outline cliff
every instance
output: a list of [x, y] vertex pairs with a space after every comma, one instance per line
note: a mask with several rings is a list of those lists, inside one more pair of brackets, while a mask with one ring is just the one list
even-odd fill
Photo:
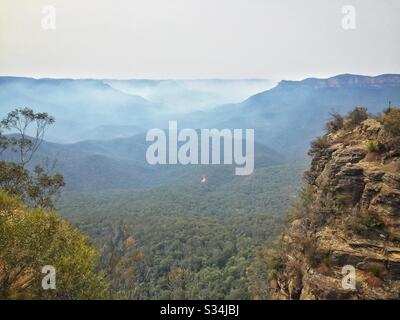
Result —
[[[274, 299], [400, 299], [400, 140], [387, 130], [380, 120], [367, 119], [353, 126], [344, 124], [314, 142], [310, 151], [312, 158], [310, 169], [305, 174], [305, 185], [298, 203], [294, 206], [288, 227], [282, 238], [280, 253], [281, 262], [276, 271], [276, 276], [270, 281], [269, 298]], [[346, 274], [342, 268], [347, 265], [355, 268], [355, 287], [342, 286], [342, 280]]]

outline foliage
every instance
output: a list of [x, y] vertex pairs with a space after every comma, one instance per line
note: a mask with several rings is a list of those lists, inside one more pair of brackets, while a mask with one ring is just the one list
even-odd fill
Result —
[[379, 278], [382, 279], [387, 272], [386, 268], [381, 264], [379, 263], [370, 263], [372, 264], [368, 265], [368, 269], [374, 276]]
[[330, 113], [331, 118], [326, 124], [326, 130], [329, 134], [330, 133], [336, 132], [343, 128], [344, 124], [344, 120], [343, 116], [336, 112], [331, 112], [333, 113]]
[[357, 212], [356, 214], [351, 221], [350, 224], [351, 229], [355, 231], [357, 233], [361, 235], [366, 236], [370, 234], [370, 233], [374, 231], [378, 231], [383, 229], [384, 225], [383, 221], [375, 214], [372, 212]]
[[323, 137], [318, 137], [311, 142], [311, 146], [309, 152], [307, 153], [311, 156], [312, 156], [324, 149], [328, 148], [330, 145], [327, 137], [325, 136], [321, 136]]
[[268, 299], [270, 291], [274, 289], [273, 285], [277, 279], [279, 271], [282, 267], [284, 263], [284, 260], [280, 246], [280, 241], [268, 243], [258, 249], [257, 254], [247, 271], [247, 275], [249, 279], [249, 290], [251, 298], [256, 300], [263, 299]]
[[[54, 118], [45, 113], [35, 113], [29, 108], [23, 109], [17, 109], [9, 113], [0, 123], [0, 148], [2, 152], [8, 151], [19, 155], [19, 161], [13, 162], [0, 161], [0, 188], [1, 188], [13, 195], [18, 195], [24, 203], [32, 207], [39, 208], [53, 209], [55, 200], [64, 184], [63, 176], [59, 174], [52, 174], [37, 164], [30, 173], [26, 166], [42, 143], [44, 134], [48, 126], [55, 122]], [[17, 135], [5, 136], [1, 133], [3, 130], [13, 130], [17, 132]], [[27, 136], [27, 131], [33, 130], [34, 138]]]
[[369, 152], [379, 152], [379, 148], [378, 143], [373, 141], [369, 141], [367, 145], [367, 148]]
[[346, 117], [346, 127], [351, 128], [358, 125], [365, 120], [367, 120], [369, 116], [368, 115], [368, 111], [366, 108], [362, 107], [357, 107], [350, 112], [348, 114]]
[[[272, 215], [239, 215], [219, 217], [215, 216], [200, 216], [192, 215], [189, 208], [185, 214], [176, 214], [172, 212], [165, 212], [161, 214], [154, 213], [148, 216], [127, 213], [121, 214], [114, 210], [114, 215], [87, 212], [83, 211], [79, 216], [70, 217], [80, 229], [94, 239], [102, 250], [102, 256], [110, 256], [109, 247], [102, 244], [109, 242], [110, 234], [110, 226], [120, 223], [134, 225], [128, 233], [137, 240], [130, 250], [124, 252], [122, 258], [127, 257], [135, 252], [142, 252], [141, 259], [136, 261], [134, 265], [134, 275], [125, 274], [121, 276], [127, 281], [134, 277], [135, 285], [131, 290], [127, 287], [118, 293], [127, 298], [144, 299], [198, 299], [249, 299], [246, 270], [255, 254], [257, 247], [275, 237], [282, 231], [283, 219]], [[186, 277], [190, 277], [190, 285], [177, 285], [173, 282], [171, 273], [181, 269], [187, 271]], [[106, 273], [112, 283], [114, 275]], [[106, 271], [109, 264], [105, 264]], [[115, 203], [116, 209], [119, 204]]]
[[322, 261], [322, 258], [320, 254], [317, 250], [316, 240], [317, 239], [313, 236], [309, 237], [305, 237], [304, 239], [301, 239], [301, 244], [305, 258], [306, 258], [312, 267], [316, 267], [320, 265]]
[[302, 208], [304, 208], [308, 209], [311, 205], [313, 202], [315, 198], [315, 191], [313, 187], [309, 185], [305, 185], [299, 192], [299, 202]]
[[379, 119], [382, 123], [387, 131], [396, 136], [400, 136], [400, 108], [390, 108], [384, 111], [384, 113]]
[[[110, 190], [91, 194], [65, 194], [61, 203], [62, 212], [95, 241], [101, 252], [100, 267], [114, 297], [133, 299], [244, 299], [249, 298], [246, 270], [255, 254], [257, 247], [280, 233], [284, 220], [277, 216], [290, 200], [292, 193], [296, 190], [303, 166], [284, 166], [273, 168], [262, 168], [257, 175], [246, 179], [232, 178], [230, 184], [221, 184], [218, 177], [211, 176], [206, 184], [201, 184], [133, 191]], [[54, 198], [64, 183], [61, 175], [50, 175], [41, 166], [29, 171], [24, 160], [16, 163], [1, 161], [0, 185], [12, 195], [18, 195], [25, 204], [35, 209], [25, 209], [32, 214], [36, 213], [39, 220], [45, 213], [42, 208], [50, 209], [54, 207]], [[13, 292], [13, 297], [33, 298], [80, 298], [67, 283], [63, 285], [63, 279], [57, 278], [57, 283], [67, 288], [57, 296], [51, 292]], [[39, 267], [44, 259], [41, 255], [51, 256], [46, 250], [38, 249], [37, 256], [32, 255], [32, 266], [28, 266], [29, 271]], [[32, 233], [26, 236], [40, 238], [40, 235], [58, 233], [58, 229], [52, 225], [45, 230], [31, 229]], [[56, 270], [64, 268], [62, 262], [66, 262], [64, 274], [73, 273], [73, 262], [61, 257]], [[27, 143], [14, 143], [15, 136], [6, 137], [13, 145], [22, 148], [22, 154], [27, 154], [26, 150], [36, 151]], [[72, 250], [70, 241], [64, 240], [66, 246], [53, 251], [68, 254]], [[95, 253], [93, 247], [85, 260], [92, 267], [94, 260], [90, 256]], [[78, 244], [74, 258], [81, 259]], [[30, 159], [32, 154], [24, 155], [22, 159]], [[9, 146], [6, 151], [18, 152]], [[8, 118], [13, 119], [18, 116], [18, 112]], [[37, 285], [38, 277], [31, 281]], [[44, 228], [49, 224], [42, 221]], [[55, 214], [47, 211], [49, 217]], [[99, 294], [105, 291], [99, 288]], [[90, 299], [89, 293], [83, 293]]]
[[[212, 183], [195, 185], [162, 187], [147, 190], [125, 191], [118, 190], [92, 193], [64, 193], [59, 202], [60, 211], [85, 233], [95, 240], [102, 253], [102, 267], [113, 288], [118, 288], [117, 283], [123, 283], [117, 297], [135, 299], [250, 299], [254, 280], [247, 271], [254, 260], [259, 248], [274, 239], [282, 232], [285, 219], [282, 215], [291, 201], [299, 185], [303, 165], [295, 166], [282, 165], [261, 170], [257, 177], [238, 180], [229, 185], [215, 187]], [[131, 274], [122, 272], [118, 275], [109, 271], [109, 258], [117, 248], [117, 261], [123, 260], [133, 254], [140, 254], [140, 258], [130, 265], [123, 266], [121, 270], [130, 270]], [[130, 237], [134, 237], [135, 241], [129, 249], [125, 249], [124, 242]], [[132, 289], [123, 284], [134, 280]], [[171, 280], [177, 278], [183, 281], [177, 283]], [[122, 226], [129, 226], [124, 231], [120, 230]], [[114, 243], [114, 249], [110, 247], [110, 242]]]
[[132, 225], [128, 224], [124, 224], [120, 221], [114, 225], [109, 225], [109, 236], [108, 241], [103, 245], [101, 260], [101, 265], [106, 277], [110, 284], [110, 288], [116, 298], [134, 298], [133, 293], [137, 285], [136, 281], [137, 276], [135, 268], [138, 262], [143, 259], [143, 254], [140, 250], [135, 250], [135, 245], [136, 241], [132, 234]]
[[[41, 209], [31, 209], [26, 206], [16, 197], [10, 196], [5, 191], [0, 191], [0, 299], [94, 299], [107, 297], [108, 288], [103, 276], [96, 272], [97, 255], [95, 249], [89, 245], [86, 238], [76, 229], [72, 229], [67, 222], [59, 218], [55, 212]], [[44, 290], [41, 285], [43, 274], [41, 273], [42, 267], [48, 265], [54, 266], [56, 271], [56, 289]]]
[[170, 293], [168, 294], [169, 298], [178, 300], [188, 298], [186, 293], [191, 287], [193, 279], [193, 272], [189, 270], [177, 267], [171, 270], [165, 277], [165, 283], [167, 286]]
[[[4, 119], [0, 121], [0, 127], [17, 133], [17, 136], [9, 137], [7, 143], [10, 148], [19, 154], [19, 162], [24, 166], [31, 160], [34, 154], [38, 149], [43, 141], [44, 134], [48, 127], [55, 122], [55, 119], [46, 113], [35, 113], [31, 108], [17, 108], [9, 113]], [[28, 134], [32, 126], [34, 127], [33, 132], [33, 138], [29, 137]]]
[[44, 171], [41, 167], [36, 166], [32, 175], [31, 173], [20, 164], [10, 162], [0, 161], [0, 188], [6, 191], [10, 194], [19, 196], [23, 202], [31, 207], [53, 209], [54, 207], [54, 201], [59, 194], [60, 190], [64, 185], [64, 181], [62, 176], [58, 174], [50, 175]]
[[299, 190], [296, 201], [293, 202], [289, 209], [288, 216], [289, 220], [293, 220], [302, 217], [309, 214], [311, 210], [310, 209], [315, 197], [315, 192], [314, 188], [310, 185], [306, 185], [301, 189]]
[[[108, 286], [103, 275], [97, 272], [97, 251], [77, 229], [72, 229], [65, 220], [59, 218], [55, 212], [50, 210], [54, 208], [54, 199], [59, 193], [64, 183], [63, 177], [58, 174], [52, 175], [40, 166], [35, 166], [31, 172], [26, 167], [43, 140], [43, 136], [48, 126], [54, 122], [53, 118], [44, 113], [34, 113], [31, 109], [25, 108], [10, 112], [0, 123], [0, 150], [3, 155], [5, 151], [18, 154], [19, 158], [17, 162], [0, 161], [0, 299], [91, 299], [104, 298], [108, 296]], [[42, 286], [42, 268], [49, 265], [54, 266], [56, 273], [56, 288], [44, 290]], [[3, 136], [3, 130], [17, 131], [17, 135]], [[33, 125], [33, 139], [27, 135]]]

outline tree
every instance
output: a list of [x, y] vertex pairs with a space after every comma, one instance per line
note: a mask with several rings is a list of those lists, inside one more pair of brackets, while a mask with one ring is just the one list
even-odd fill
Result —
[[7, 149], [8, 145], [8, 141], [7, 137], [6, 137], [2, 134], [1, 125], [0, 126], [0, 155]]
[[[18, 108], [9, 113], [1, 122], [1, 126], [5, 129], [14, 132], [18, 135], [8, 138], [8, 146], [11, 146], [12, 150], [19, 154], [19, 161], [23, 167], [31, 160], [33, 156], [40, 146], [43, 141], [44, 135], [48, 127], [55, 122], [54, 117], [50, 116], [46, 113], [35, 113], [31, 108]], [[33, 137], [28, 136], [29, 131], [32, 131]]]
[[170, 292], [170, 299], [183, 299], [187, 298], [186, 290], [188, 290], [193, 279], [193, 273], [189, 270], [181, 268], [175, 268], [168, 273], [166, 277], [166, 281]]
[[325, 127], [327, 132], [329, 133], [336, 132], [341, 129], [343, 128], [344, 122], [344, 118], [338, 113], [333, 111], [333, 112], [330, 113], [331, 119], [327, 122]]
[[[103, 275], [96, 271], [97, 261], [97, 254], [95, 248], [88, 244], [87, 239], [76, 229], [71, 228], [66, 221], [58, 217], [54, 211], [28, 208], [17, 197], [8, 195], [5, 191], [0, 191], [0, 299], [99, 299], [108, 297], [108, 286]], [[43, 290], [42, 281], [44, 275], [41, 269], [48, 264], [54, 267], [56, 272], [56, 289]]]
[[347, 127], [352, 128], [358, 125], [365, 120], [366, 120], [369, 118], [368, 111], [366, 108], [362, 107], [357, 107], [348, 113], [346, 120]]
[[395, 136], [400, 136], [400, 109], [398, 108], [388, 108], [380, 118], [379, 120], [384, 124], [385, 129]]
[[132, 298], [136, 287], [136, 273], [135, 266], [143, 257], [143, 253], [139, 250], [135, 250], [134, 246], [136, 241], [133, 236], [129, 235], [132, 233], [132, 226], [124, 223], [121, 221], [118, 226], [114, 229], [112, 225], [109, 225], [110, 231], [110, 238], [104, 246], [102, 252], [101, 263], [107, 279], [109, 281], [111, 288], [116, 295], [121, 298]]
[[[18, 162], [0, 161], [0, 188], [5, 190], [14, 195], [18, 195], [24, 203], [32, 207], [39, 207], [49, 209], [53, 209], [55, 200], [64, 184], [63, 176], [59, 174], [52, 174], [40, 166], [36, 165], [31, 173], [26, 166], [39, 148], [43, 141], [45, 131], [47, 130], [48, 126], [54, 123], [55, 119], [46, 113], [35, 113], [29, 108], [17, 109], [9, 113], [4, 119], [0, 121], [0, 155], [6, 151], [18, 154]], [[7, 136], [3, 134], [4, 129], [18, 134]], [[28, 137], [28, 132], [32, 133], [34, 137]]]

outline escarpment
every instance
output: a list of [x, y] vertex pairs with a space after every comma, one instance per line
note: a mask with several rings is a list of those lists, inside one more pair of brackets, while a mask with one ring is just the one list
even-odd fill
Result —
[[[310, 169], [305, 174], [305, 186], [299, 201], [294, 207], [288, 227], [282, 238], [280, 253], [281, 261], [269, 290], [269, 298], [274, 299], [400, 299], [400, 139], [376, 119], [367, 119], [353, 126], [344, 124], [340, 129], [332, 130], [314, 142], [310, 151], [312, 158]], [[349, 283], [348, 268], [355, 270], [355, 277]]]

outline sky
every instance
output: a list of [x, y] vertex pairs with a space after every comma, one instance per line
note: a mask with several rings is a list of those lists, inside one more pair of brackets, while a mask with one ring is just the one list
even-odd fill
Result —
[[[235, 79], [256, 78], [279, 79], [302, 79], [308, 77], [326, 77], [344, 73], [375, 75], [385, 73], [400, 73], [400, 0], [129, 0], [0, 0], [0, 75], [67, 78], [158, 79], [199, 79], [216, 78]], [[348, 12], [342, 13], [343, 5], [351, 5], [355, 10], [355, 24], [350, 24], [356, 28], [344, 29], [342, 22]], [[50, 10], [44, 6], [54, 8], [55, 16]]]

